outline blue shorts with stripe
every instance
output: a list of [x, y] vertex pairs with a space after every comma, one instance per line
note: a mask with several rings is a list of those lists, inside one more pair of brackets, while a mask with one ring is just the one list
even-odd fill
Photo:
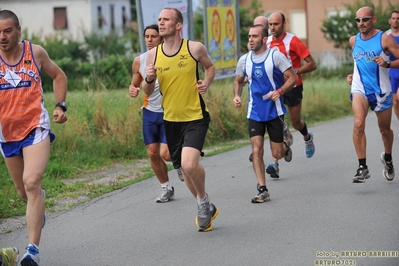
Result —
[[392, 98], [392, 93], [378, 94], [371, 94], [365, 95], [361, 92], [359, 91], [355, 91], [351, 93], [350, 98], [352, 101], [353, 99], [352, 93], [358, 93], [364, 96], [368, 100], [371, 110], [376, 112], [381, 111], [388, 109], [392, 106], [393, 99]]
[[39, 128], [35, 128], [23, 139], [19, 141], [11, 142], [0, 143], [0, 149], [3, 156], [8, 158], [11, 157], [15, 156], [19, 156], [23, 157], [23, 149], [29, 146], [39, 143], [43, 141], [48, 137], [46, 136], [50, 136], [50, 143], [54, 141], [55, 137], [55, 135], [48, 129]]

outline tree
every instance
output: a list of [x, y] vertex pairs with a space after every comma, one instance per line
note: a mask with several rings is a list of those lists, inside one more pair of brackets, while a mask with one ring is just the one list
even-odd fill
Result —
[[242, 54], [247, 53], [248, 51], [247, 45], [248, 41], [248, 36], [249, 28], [253, 25], [253, 21], [255, 17], [262, 15], [262, 5], [260, 1], [258, 0], [255, 0], [251, 1], [251, 6], [248, 8], [244, 8], [240, 7], [239, 9], [240, 23], [240, 30], [239, 35], [240, 33], [241, 50]]
[[347, 3], [345, 6], [348, 12], [341, 13], [336, 8], [337, 14], [324, 20], [321, 29], [325, 38], [329, 41], [333, 42], [335, 48], [350, 49], [349, 42], [349, 38], [354, 35], [358, 33], [358, 29], [356, 23], [354, 19], [357, 11], [361, 7], [368, 6], [374, 10], [377, 21], [374, 26], [383, 30], [388, 30], [388, 20], [390, 16], [391, 11], [398, 9], [388, 0], [388, 6], [384, 9], [380, 0], [377, 6], [370, 0], [358, 0], [351, 5]]
[[134, 0], [130, 0], [131, 6], [131, 20], [133, 21], [137, 21], [137, 10], [136, 1]]

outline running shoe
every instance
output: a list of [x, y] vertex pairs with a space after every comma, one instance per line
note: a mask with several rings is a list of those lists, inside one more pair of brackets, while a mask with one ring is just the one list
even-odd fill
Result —
[[313, 135], [309, 130], [308, 133], [310, 137], [311, 138], [307, 141], [305, 141], [305, 154], [307, 158], [310, 158], [314, 155], [315, 151], [315, 146], [313, 140]]
[[277, 163], [272, 163], [268, 165], [266, 169], [266, 173], [269, 174], [271, 178], [279, 178], [279, 164]]
[[293, 142], [293, 137], [289, 129], [287, 124], [284, 121], [284, 141], [286, 141], [289, 146], [292, 146]]
[[217, 207], [212, 203], [210, 203], [210, 209], [212, 216], [212, 221], [216, 218], [219, 212]]
[[394, 167], [392, 161], [387, 162], [386, 160], [385, 162], [385, 153], [383, 152], [380, 157], [382, 164], [383, 162], [384, 168], [382, 172], [383, 176], [383, 177], [389, 181], [393, 181], [395, 174]]
[[284, 156], [285, 161], [290, 162], [292, 159], [292, 151], [289, 145], [284, 141], [284, 146], [285, 144], [286, 150]]
[[8, 247], [10, 248], [4, 248], [0, 250], [0, 266], [16, 266], [18, 262], [19, 256], [19, 252], [17, 248], [13, 247]]
[[21, 266], [39, 266], [40, 261], [39, 254], [39, 250], [36, 245], [30, 243], [26, 249], [27, 251], [24, 255], [21, 261]]
[[171, 190], [164, 186], [162, 194], [156, 199], [157, 204], [158, 203], [163, 203], [168, 202], [172, 199], [174, 198], [174, 190], [173, 186]]
[[252, 198], [251, 202], [254, 203], [262, 203], [270, 200], [270, 193], [267, 191], [265, 186], [259, 186], [259, 184], [257, 185], [258, 189], [258, 194], [256, 196]]
[[181, 168], [177, 168], [179, 169], [176, 169], [179, 179], [183, 182], [184, 182], [184, 178]]
[[369, 172], [368, 168], [365, 167], [361, 165], [357, 170], [355, 176], [353, 178], [353, 183], [364, 183], [366, 179], [370, 178]]
[[216, 218], [219, 212], [217, 207], [213, 204], [208, 202], [206, 202], [199, 205], [198, 206], [198, 215], [196, 218], [196, 224], [198, 227], [198, 231], [201, 232], [205, 232], [210, 231], [213, 229], [212, 225], [212, 221]]

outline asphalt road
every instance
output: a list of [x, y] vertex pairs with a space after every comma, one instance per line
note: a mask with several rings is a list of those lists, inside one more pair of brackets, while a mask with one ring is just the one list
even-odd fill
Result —
[[[367, 161], [371, 176], [364, 184], [353, 184], [352, 180], [358, 165], [352, 141], [352, 117], [318, 125], [310, 128], [314, 135], [316, 152], [313, 158], [307, 159], [304, 154], [304, 145], [298, 132], [294, 132], [293, 159], [290, 163], [282, 162], [280, 166], [280, 179], [267, 178], [267, 185], [271, 194], [271, 201], [261, 204], [251, 204], [251, 198], [257, 193], [256, 181], [252, 167], [247, 158], [252, 149], [248, 146], [218, 155], [201, 159], [207, 174], [206, 187], [212, 201], [219, 209], [219, 215], [213, 223], [214, 231], [201, 233], [196, 231], [195, 219], [197, 207], [196, 202], [184, 184], [178, 180], [176, 172], [171, 170], [170, 176], [175, 188], [175, 200], [162, 204], [155, 203], [155, 199], [162, 191], [155, 177], [114, 192], [64, 212], [50, 214], [42, 235], [41, 252], [41, 265], [51, 266], [77, 265], [82, 266], [163, 265], [267, 265], [271, 266], [344, 265], [399, 266], [399, 122], [394, 117], [392, 123], [395, 134], [394, 153], [394, 162], [397, 172], [396, 180], [389, 182], [382, 177], [382, 164], [379, 157], [383, 150], [374, 112], [367, 117], [366, 133], [368, 138]], [[0, 236], [0, 247], [17, 246], [23, 254], [27, 242], [26, 229], [22, 229]], [[264, 156], [267, 164], [271, 158], [268, 153]]]

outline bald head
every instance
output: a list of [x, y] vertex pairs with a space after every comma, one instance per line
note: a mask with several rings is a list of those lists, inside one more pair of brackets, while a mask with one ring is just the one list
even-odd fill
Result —
[[371, 16], [375, 17], [373, 16], [375, 15], [373, 9], [367, 6], [366, 6], [359, 8], [357, 12], [356, 13], [356, 17]]
[[285, 15], [283, 13], [279, 12], [274, 12], [276, 13], [272, 13], [269, 18], [269, 21], [276, 21], [282, 24], [283, 23], [285, 22]]
[[271, 33], [275, 39], [279, 40], [282, 38], [283, 38], [285, 31], [285, 17], [283, 13], [279, 12], [272, 13], [268, 20], [269, 22], [269, 29]]
[[254, 19], [253, 24], [255, 25], [259, 25], [259, 24], [264, 26], [264, 27], [268, 29], [269, 27], [268, 19], [266, 17], [262, 16], [258, 16]]

